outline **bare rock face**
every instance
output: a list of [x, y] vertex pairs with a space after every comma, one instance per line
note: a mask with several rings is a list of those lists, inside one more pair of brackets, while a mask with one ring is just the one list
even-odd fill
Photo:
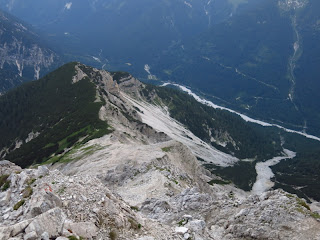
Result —
[[50, 192], [46, 192], [45, 194], [42, 191], [34, 193], [30, 199], [30, 205], [29, 212], [32, 217], [35, 217], [41, 214], [46, 212], [51, 209], [57, 207], [61, 207], [62, 205], [61, 199], [54, 194]]
[[6, 160], [2, 160], [1, 162], [0, 160], [0, 176], [5, 175], [9, 175], [13, 172], [18, 172], [22, 170], [21, 167], [18, 166], [11, 162]]
[[[69, 177], [62, 174], [58, 171], [47, 171], [43, 166], [36, 169], [26, 169], [19, 173], [7, 171], [10, 175], [9, 179], [15, 179], [16, 183], [10, 186], [5, 192], [11, 195], [10, 200], [4, 203], [0, 208], [0, 240], [15, 239], [65, 239], [70, 236], [81, 237], [87, 239], [109, 239], [111, 235], [119, 237], [121, 239], [133, 239], [143, 237], [147, 235], [155, 236], [160, 235], [164, 236], [169, 232], [171, 237], [167, 239], [180, 239], [174, 237], [175, 233], [167, 226], [162, 226], [156, 222], [150, 223], [137, 213], [119, 197], [114, 195], [111, 191], [102, 184], [100, 180], [92, 176], [77, 176]], [[20, 188], [31, 188], [32, 190], [28, 196], [20, 196]], [[15, 169], [10, 163], [11, 169]], [[46, 173], [46, 175], [38, 175], [41, 174]]]
[[65, 215], [60, 208], [54, 208], [36, 217], [28, 226], [25, 230], [26, 235], [31, 234], [33, 235], [36, 234], [36, 236], [41, 236], [44, 232], [48, 232], [49, 238], [56, 238], [62, 234], [64, 224], [66, 217]]

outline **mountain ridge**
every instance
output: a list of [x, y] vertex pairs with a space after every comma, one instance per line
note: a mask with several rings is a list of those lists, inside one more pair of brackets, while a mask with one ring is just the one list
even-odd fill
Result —
[[[40, 80], [26, 84], [21, 87], [11, 91], [0, 98], [2, 122], [1, 134], [6, 137], [1, 139], [1, 153], [2, 159], [8, 159], [25, 167], [34, 164], [57, 164], [69, 162], [76, 159], [80, 159], [86, 155], [98, 150], [94, 147], [90, 146], [88, 151], [81, 152], [82, 147], [90, 140], [101, 137], [107, 134], [113, 134], [114, 129], [121, 129], [121, 138], [151, 143], [166, 141], [170, 138], [185, 144], [206, 167], [215, 174], [233, 182], [238, 187], [250, 191], [257, 177], [256, 164], [277, 157], [286, 156], [284, 148], [298, 153], [294, 161], [302, 161], [297, 170], [302, 174], [289, 181], [294, 182], [298, 179], [308, 179], [308, 185], [298, 189], [282, 178], [280, 183], [287, 182], [286, 190], [293, 192], [309, 200], [308, 196], [319, 200], [318, 187], [314, 183], [317, 174], [307, 175], [303, 174], [306, 162], [310, 169], [317, 169], [316, 161], [319, 142], [275, 128], [267, 128], [253, 124], [247, 123], [238, 116], [226, 111], [214, 109], [199, 103], [190, 96], [173, 89], [143, 84], [128, 73], [122, 72], [107, 72], [75, 62], [67, 64]], [[276, 175], [286, 174], [285, 167]], [[290, 160], [284, 162], [290, 165]], [[37, 107], [41, 101], [41, 108]], [[20, 104], [11, 105], [15, 102]], [[242, 175], [243, 170], [246, 174]]]
[[1, 77], [0, 88], [0, 93], [2, 94], [11, 88], [22, 83], [22, 82], [30, 80], [38, 79], [54, 67], [56, 66], [56, 62], [58, 59], [58, 55], [46, 46], [38, 35], [34, 32], [32, 28], [14, 17], [0, 10], [0, 17], [1, 21], [0, 28], [0, 36], [1, 40], [0, 49], [0, 54], [1, 58], [0, 65], [0, 73]]

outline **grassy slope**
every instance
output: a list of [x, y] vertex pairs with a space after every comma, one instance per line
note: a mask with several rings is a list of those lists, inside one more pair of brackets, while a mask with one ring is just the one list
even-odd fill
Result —
[[0, 135], [3, 136], [0, 140], [0, 149], [6, 146], [13, 148], [16, 139], [25, 140], [30, 132], [41, 132], [38, 137], [7, 155], [6, 159], [14, 162], [23, 167], [36, 163], [44, 162], [52, 154], [61, 152], [66, 148], [70, 147], [82, 137], [87, 136], [86, 141], [91, 137], [100, 136], [108, 132], [108, 127], [107, 123], [99, 120], [98, 113], [103, 102], [95, 102], [96, 90], [95, 85], [86, 78], [72, 85], [72, 78], [75, 73], [74, 67], [76, 63], [69, 63], [41, 79], [37, 81], [27, 83], [20, 87], [9, 92], [0, 98]]

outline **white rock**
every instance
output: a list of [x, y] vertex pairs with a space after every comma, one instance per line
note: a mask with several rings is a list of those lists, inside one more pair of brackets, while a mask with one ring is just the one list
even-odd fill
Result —
[[185, 233], [184, 235], [184, 239], [186, 239], [186, 240], [190, 238], [190, 234], [189, 233]]
[[176, 232], [183, 235], [188, 232], [188, 228], [184, 227], [176, 227], [175, 229], [175, 233]]
[[59, 197], [50, 192], [46, 192], [46, 193], [41, 191], [32, 195], [32, 196], [29, 203], [30, 205], [29, 213], [31, 214], [31, 217], [35, 217], [53, 208], [62, 206], [62, 203]]
[[29, 224], [32, 221], [30, 220], [26, 220], [21, 222], [10, 226], [0, 227], [0, 240], [6, 240], [19, 234], [22, 233]]
[[30, 223], [33, 220], [28, 219], [28, 220], [23, 221], [16, 224], [12, 226], [12, 235], [10, 236], [14, 236], [18, 235], [18, 234], [23, 232]]
[[10, 238], [12, 229], [9, 227], [0, 227], [0, 240], [6, 240]]
[[24, 240], [36, 240], [38, 237], [37, 233], [35, 231], [31, 231], [33, 232], [30, 232], [24, 235]]
[[36, 172], [37, 177], [44, 176], [48, 175], [49, 173], [49, 169], [45, 166], [39, 166], [37, 170], [37, 174]]
[[143, 236], [145, 237], [141, 237], [136, 240], [155, 240], [155, 238], [150, 236]]
[[190, 215], [184, 215], [183, 218], [184, 219], [190, 221], [188, 220], [192, 220], [193, 217]]
[[189, 221], [185, 226], [191, 230], [192, 231], [198, 233], [202, 232], [205, 227], [206, 227], [206, 223], [202, 220], [192, 220], [194, 221]]
[[50, 238], [49, 239], [49, 234], [46, 232], [44, 232], [41, 236], [41, 240], [49, 240]]
[[54, 208], [36, 217], [29, 225], [26, 229], [25, 232], [27, 233], [35, 231], [38, 235], [42, 235], [45, 231], [48, 233], [50, 238], [58, 237], [62, 231], [64, 223], [66, 218], [64, 214], [60, 208]]
[[10, 202], [11, 194], [11, 192], [9, 188], [6, 192], [0, 192], [0, 207], [3, 206], [4, 206]]
[[64, 228], [69, 229], [74, 233], [79, 236], [90, 239], [96, 236], [97, 236], [98, 229], [93, 222], [84, 222], [74, 223], [66, 222]]

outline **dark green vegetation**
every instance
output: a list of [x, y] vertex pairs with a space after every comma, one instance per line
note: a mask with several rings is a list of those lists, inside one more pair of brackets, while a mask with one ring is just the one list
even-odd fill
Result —
[[109, 233], [109, 236], [111, 240], [116, 240], [117, 238], [117, 234], [115, 230], [111, 230]]
[[240, 188], [246, 191], [250, 191], [256, 179], [257, 174], [255, 169], [255, 165], [258, 161], [249, 162], [245, 162], [241, 161], [232, 166], [233, 167], [228, 167], [222, 168], [224, 167], [215, 166], [211, 164], [205, 164], [203, 165], [211, 171], [211, 172], [216, 174], [226, 179], [228, 179]]
[[[141, 92], [148, 98], [150, 92], [155, 91], [163, 103], [169, 107], [169, 111], [171, 116], [183, 124], [189, 129], [198, 137], [216, 147], [222, 151], [229, 153], [241, 159], [248, 158], [253, 158], [260, 161], [268, 159], [281, 153], [282, 150], [278, 133], [278, 129], [267, 129], [253, 124], [249, 124], [244, 121], [238, 116], [227, 111], [219, 110], [213, 108], [202, 104], [198, 102], [192, 97], [180, 91], [169, 88], [156, 87], [148, 84], [145, 89]], [[211, 137], [227, 143], [225, 147], [219, 145], [213, 141], [211, 141]]]
[[276, 188], [278, 187], [290, 192], [297, 194], [298, 196], [306, 198], [308, 201], [308, 197], [320, 201], [320, 149], [319, 142], [306, 140], [306, 139], [300, 136], [295, 136], [294, 138], [288, 134], [287, 139], [287, 143], [283, 146], [297, 152], [297, 155], [294, 159], [281, 161], [280, 163], [272, 167], [272, 169], [275, 174]]
[[208, 182], [208, 184], [212, 185], [216, 184], [221, 185], [226, 185], [231, 183], [232, 182], [227, 180], [227, 181], [224, 180], [214, 179]]
[[10, 186], [10, 182], [11, 181], [7, 180], [9, 176], [10, 175], [3, 175], [1, 176], [0, 177], [0, 187], [1, 191], [6, 191]]
[[[280, 130], [273, 128], [266, 128], [253, 124], [246, 123], [238, 116], [227, 111], [214, 109], [198, 102], [192, 97], [180, 91], [169, 88], [156, 87], [151, 85], [146, 85], [142, 92], [148, 100], [150, 92], [155, 91], [160, 99], [155, 99], [155, 102], [162, 102], [167, 105], [171, 116], [183, 124], [198, 137], [220, 150], [241, 159], [245, 159], [249, 158], [254, 160], [250, 162], [241, 161], [234, 166], [225, 168], [219, 167], [212, 164], [204, 165], [214, 173], [219, 175], [225, 179], [229, 179], [239, 187], [245, 190], [250, 190], [256, 178], [255, 163], [258, 161], [263, 161], [281, 154], [282, 150], [280, 138]], [[226, 143], [225, 147], [213, 141], [211, 141], [212, 137]]]
[[24, 206], [25, 200], [23, 199], [18, 202], [13, 206], [13, 210], [18, 210], [23, 204]]
[[[49, 74], [38, 81], [31, 82], [27, 83], [20, 87], [9, 92], [0, 98], [0, 135], [2, 136], [0, 140], [0, 149], [7, 147], [10, 152], [5, 158], [23, 167], [43, 162], [54, 155], [62, 154], [69, 148], [77, 144], [84, 143], [93, 138], [100, 137], [110, 132], [107, 123], [100, 120], [98, 114], [100, 108], [104, 102], [94, 102], [96, 99], [96, 86], [87, 78], [86, 78], [72, 85], [72, 78], [75, 74], [75, 63], [70, 63]], [[19, 148], [14, 150], [15, 144], [17, 140], [26, 141], [30, 132], [39, 133], [41, 134], [29, 142], [25, 143]], [[81, 138], [81, 142], [77, 141]]]

